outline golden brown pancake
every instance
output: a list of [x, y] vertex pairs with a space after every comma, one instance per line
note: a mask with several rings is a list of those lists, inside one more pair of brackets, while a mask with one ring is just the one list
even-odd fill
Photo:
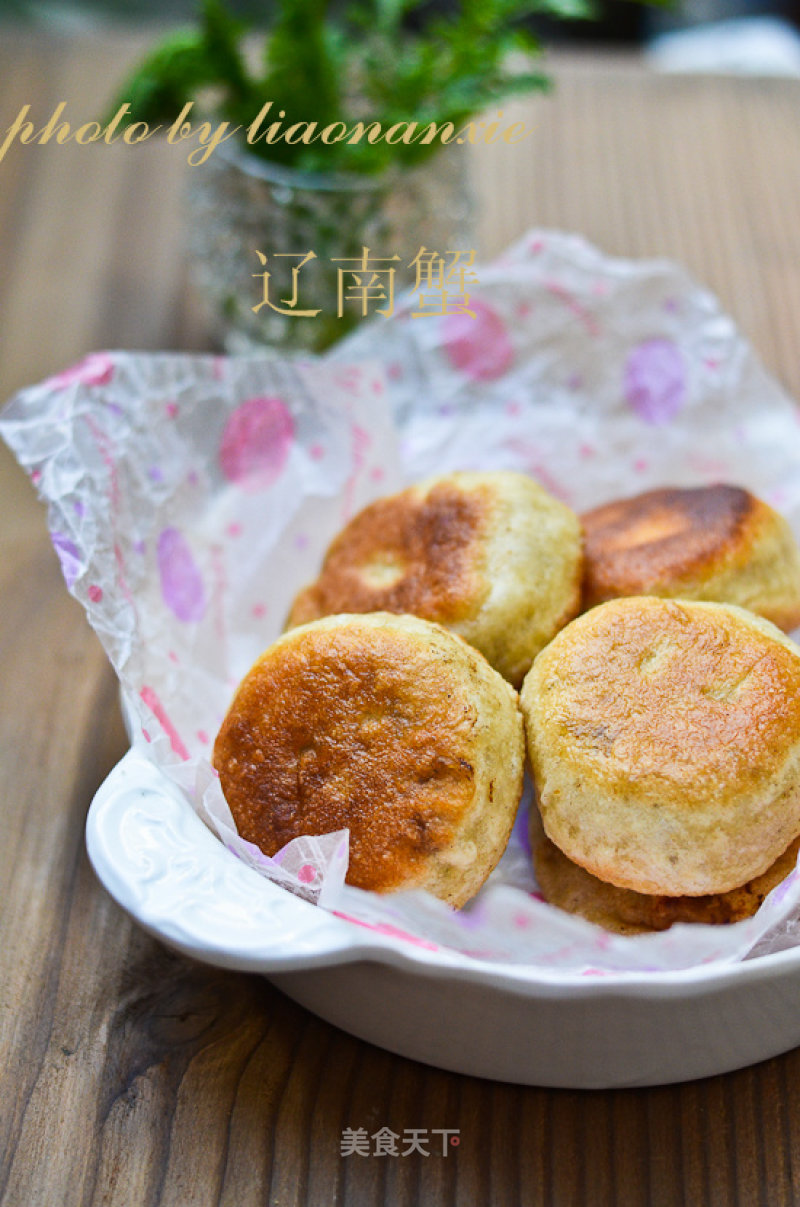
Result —
[[263, 654], [240, 684], [215, 743], [213, 761], [240, 835], [271, 856], [295, 837], [350, 829], [349, 884], [379, 892], [420, 887], [458, 907], [474, 895], [499, 860], [508, 841], [522, 789], [524, 741], [516, 693], [473, 648], [443, 628], [415, 617], [378, 614], [329, 617], [287, 632]]
[[726, 602], [745, 607], [788, 631], [800, 625], [800, 553], [787, 521], [764, 502], [740, 487], [720, 484], [696, 489], [658, 489], [599, 507], [581, 516], [585, 534], [583, 609], [607, 600], [635, 594]]
[[732, 605], [634, 597], [601, 604], [568, 625], [538, 657], [524, 683], [521, 698], [541, 815], [548, 837], [572, 860], [600, 879], [637, 892], [665, 896], [699, 896], [726, 892], [764, 874], [800, 832], [800, 650], [774, 626]]
[[518, 686], [537, 652], [579, 609], [582, 553], [578, 517], [524, 474], [502, 471], [482, 473], [456, 473], [429, 480], [369, 505], [352, 520], [331, 544], [318, 579], [297, 596], [288, 619], [289, 627], [329, 614], [380, 611], [413, 614], [447, 626], [481, 651], [494, 668]]
[[545, 834], [536, 806], [531, 809], [530, 832], [533, 863], [540, 891], [548, 903], [580, 916], [611, 931], [627, 934], [664, 930], [676, 923], [728, 924], [754, 915], [766, 897], [796, 866], [800, 837], [794, 839], [787, 849], [764, 874], [726, 893], [692, 897], [669, 897], [643, 894], [614, 886], [597, 878], [567, 858]]

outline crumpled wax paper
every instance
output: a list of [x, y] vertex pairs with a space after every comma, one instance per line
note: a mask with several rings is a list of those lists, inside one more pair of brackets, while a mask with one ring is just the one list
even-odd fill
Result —
[[611, 260], [574, 235], [532, 231], [492, 264], [478, 268], [466, 313], [412, 318], [418, 296], [399, 298], [394, 318], [366, 323], [323, 360], [240, 359], [117, 352], [92, 355], [73, 368], [14, 397], [0, 420], [0, 430], [49, 504], [50, 528], [69, 589], [83, 604], [119, 675], [136, 742], [183, 787], [194, 806], [235, 854], [284, 887], [373, 931], [436, 951], [445, 962], [456, 952], [487, 960], [595, 975], [616, 971], [667, 970], [735, 960], [800, 943], [800, 876], [796, 870], [772, 893], [754, 918], [729, 926], [678, 925], [660, 934], [619, 937], [547, 905], [536, 892], [526, 840], [527, 793], [505, 857], [471, 905], [458, 913], [422, 892], [378, 896], [345, 885], [347, 833], [295, 840], [271, 860], [239, 837], [209, 761], [211, 745], [237, 682], [262, 650], [280, 633], [294, 592], [315, 575], [330, 539], [353, 513], [372, 499], [429, 474], [467, 468], [509, 468], [529, 473], [577, 511], [658, 485], [692, 486], [724, 480], [746, 486], [784, 512], [800, 538], [800, 424], [797, 411], [711, 297], [673, 263]]

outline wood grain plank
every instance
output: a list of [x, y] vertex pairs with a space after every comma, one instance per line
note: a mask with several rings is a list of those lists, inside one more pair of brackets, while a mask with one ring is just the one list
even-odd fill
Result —
[[[12, 706], [0, 714], [0, 792], [5, 808], [0, 873], [5, 893], [0, 954], [0, 1200], [6, 1207], [275, 1205], [524, 1203], [533, 1207], [800, 1204], [800, 1051], [731, 1075], [687, 1086], [595, 1093], [503, 1086], [433, 1070], [373, 1048], [313, 1018], [262, 979], [212, 970], [171, 953], [132, 926], [99, 887], [83, 853], [82, 825], [92, 792], [124, 748], [113, 680], [96, 639], [64, 590], [32, 490], [0, 455], [0, 681]], [[535, 131], [523, 146], [473, 149], [483, 207], [480, 246], [488, 256], [535, 223], [579, 230], [616, 255], [672, 255], [718, 294], [783, 382], [800, 395], [800, 269], [798, 85], [790, 82], [658, 78], [625, 61], [593, 57], [555, 60], [560, 83], [554, 95], [508, 106]], [[20, 148], [0, 169], [0, 386], [4, 395], [100, 346], [205, 348], [209, 336], [189, 291], [180, 235], [183, 165], [173, 149], [151, 143], [142, 148]], [[87, 110], [98, 103], [142, 40], [111, 36], [100, 42], [2, 38], [0, 53], [2, 113], [29, 95], [43, 105], [62, 91]], [[364, 1127], [370, 1135], [386, 1124], [395, 1132], [457, 1126], [461, 1142], [448, 1156], [342, 1157], [339, 1150], [344, 1127]]]

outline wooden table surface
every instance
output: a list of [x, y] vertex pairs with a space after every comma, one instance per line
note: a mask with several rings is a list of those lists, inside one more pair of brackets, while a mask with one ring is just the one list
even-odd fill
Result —
[[[172, 954], [132, 925], [96, 882], [84, 852], [83, 823], [92, 794], [125, 748], [112, 675], [98, 641], [65, 591], [35, 495], [4, 448], [0, 454], [0, 637], [3, 915], [0, 945], [0, 1199], [10, 1207], [166, 1204], [441, 1204], [783, 1204], [800, 1202], [800, 1051], [705, 1082], [635, 1091], [579, 1092], [508, 1086], [441, 1072], [379, 1051], [317, 1020], [258, 977], [217, 971]], [[515, 107], [537, 132], [524, 146], [476, 149], [474, 166], [482, 203], [480, 254], [486, 257], [532, 223], [581, 231], [611, 253], [675, 256], [720, 296], [785, 386], [800, 397], [800, 83], [654, 77], [631, 60], [591, 58], [556, 60], [556, 95]], [[0, 165], [0, 397], [99, 348], [203, 349], [209, 338], [187, 293], [181, 242], [182, 155], [155, 140], [142, 147], [15, 147]], [[0, 130], [26, 102], [43, 121], [60, 99], [85, 121], [100, 111], [141, 38], [106, 34], [61, 39], [0, 28]], [[410, 1129], [460, 1128], [461, 1144], [449, 1157], [340, 1157], [343, 1127]]]

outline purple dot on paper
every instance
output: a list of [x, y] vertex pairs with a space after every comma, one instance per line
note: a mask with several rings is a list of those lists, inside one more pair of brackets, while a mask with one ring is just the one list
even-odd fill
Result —
[[636, 346], [629, 354], [624, 367], [624, 395], [631, 407], [644, 422], [653, 425], [662, 425], [670, 422], [680, 410], [685, 400], [687, 385], [684, 361], [678, 346], [670, 339], [658, 338], [645, 341]]
[[64, 578], [68, 588], [72, 587], [80, 572], [82, 563], [80, 553], [75, 544], [62, 534], [57, 532], [51, 534], [51, 539], [59, 560]]
[[73, 503], [73, 509], [75, 513], [79, 518], [83, 517], [85, 511], [84, 504], [79, 500], [75, 500]]
[[294, 545], [299, 551], [307, 548], [309, 541], [308, 535], [300, 533], [295, 538]]
[[184, 622], [197, 622], [203, 617], [205, 610], [205, 593], [202, 578], [189, 548], [180, 532], [174, 528], [165, 528], [159, 536], [157, 548], [157, 558], [164, 602], [178, 619]]
[[492, 307], [476, 298], [470, 298], [469, 307], [475, 314], [474, 318], [467, 314], [457, 313], [445, 316], [442, 323], [443, 349], [452, 366], [473, 381], [488, 381], [502, 376], [510, 367], [514, 358], [513, 346], [504, 322]]
[[294, 433], [292, 419], [284, 402], [276, 397], [264, 396], [249, 399], [236, 408], [227, 421], [220, 446], [220, 463], [224, 476], [250, 493], [269, 488], [281, 473], [287, 460]]
[[140, 539], [133, 542], [133, 549], [137, 554], [142, 555], [146, 552], [146, 543]]
[[154, 482], [158, 483], [163, 481], [163, 473], [160, 467], [156, 465], [154, 465], [148, 468], [148, 477]]

